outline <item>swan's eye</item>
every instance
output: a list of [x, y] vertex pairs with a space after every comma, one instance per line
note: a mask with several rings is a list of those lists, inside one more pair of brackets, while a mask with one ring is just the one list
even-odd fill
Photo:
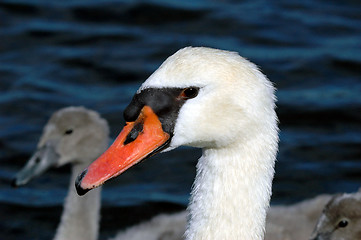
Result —
[[180, 97], [184, 99], [190, 99], [196, 97], [198, 94], [199, 88], [195, 87], [188, 87], [190, 88], [186, 88], [181, 92]]
[[348, 225], [348, 221], [346, 220], [342, 220], [338, 223], [338, 227], [343, 228], [347, 226]]
[[37, 157], [34, 162], [37, 164], [39, 164], [41, 160], [39, 157]]
[[73, 131], [73, 129], [68, 129], [63, 133], [66, 135], [70, 135]]

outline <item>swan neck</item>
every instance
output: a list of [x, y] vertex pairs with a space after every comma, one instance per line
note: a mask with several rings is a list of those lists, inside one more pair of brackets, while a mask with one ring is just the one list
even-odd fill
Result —
[[264, 235], [265, 220], [271, 194], [271, 188], [274, 171], [274, 163], [277, 150], [277, 134], [271, 134], [268, 139], [261, 135], [252, 140], [244, 141], [247, 143], [227, 148], [203, 150], [203, 156], [198, 160], [196, 179], [193, 186], [189, 208], [189, 221], [186, 236], [186, 240], [226, 239], [231, 240], [241, 239], [250, 240], [262, 240]]
[[70, 182], [68, 191], [63, 208], [63, 212], [61, 217], [61, 221], [57, 229], [56, 234], [54, 238], [56, 240], [67, 240], [71, 239], [84, 240], [96, 240], [98, 237], [99, 220], [100, 216], [101, 192], [101, 188], [95, 189], [84, 196], [78, 196], [75, 189], [74, 184], [75, 180], [77, 176], [88, 164], [73, 164]]

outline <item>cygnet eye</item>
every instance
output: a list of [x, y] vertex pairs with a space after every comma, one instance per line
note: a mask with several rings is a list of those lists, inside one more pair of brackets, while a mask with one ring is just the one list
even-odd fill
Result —
[[70, 135], [73, 131], [73, 129], [68, 129], [63, 133], [66, 135]]
[[194, 98], [198, 95], [199, 89], [198, 87], [191, 87], [187, 88], [183, 89], [183, 90], [180, 95], [181, 98], [185, 99], [189, 99]]
[[343, 228], [347, 226], [348, 225], [348, 221], [346, 220], [342, 220], [338, 223], [338, 227]]
[[36, 164], [39, 164], [41, 161], [42, 160], [38, 157], [36, 157], [34, 161]]

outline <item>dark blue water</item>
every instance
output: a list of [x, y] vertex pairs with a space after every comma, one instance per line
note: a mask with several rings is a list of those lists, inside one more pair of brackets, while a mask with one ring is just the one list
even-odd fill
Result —
[[[22, 188], [10, 189], [10, 181], [27, 160], [35, 148], [43, 126], [52, 112], [69, 105], [82, 105], [97, 111], [110, 122], [112, 139], [116, 136], [123, 125], [122, 112], [139, 86], [166, 58], [180, 48], [187, 46], [206, 46], [235, 51], [259, 65], [264, 73], [273, 81], [278, 89], [278, 113], [280, 120], [281, 140], [274, 184], [273, 204], [291, 203], [323, 193], [356, 191], [361, 185], [361, 2], [357, 1], [255, 1], [208, 1], [204, 0], [180, 1], [155, 0], [151, 1], [109, 0], [68, 1], [22, 0], [13, 1], [0, 0], [0, 191], [2, 239], [49, 239], [53, 234], [67, 189], [69, 167], [51, 171]], [[149, 159], [104, 187], [103, 198], [104, 207], [110, 211], [135, 206], [154, 208], [159, 201], [186, 206], [195, 171], [194, 166], [201, 151], [185, 148]], [[103, 213], [103, 219], [105, 231], [113, 226]], [[41, 233], [34, 233], [33, 226], [42, 226]], [[48, 220], [55, 223], [45, 225]]]

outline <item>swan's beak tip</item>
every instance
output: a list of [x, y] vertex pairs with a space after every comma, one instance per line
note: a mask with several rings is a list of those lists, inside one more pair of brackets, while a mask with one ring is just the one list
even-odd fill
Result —
[[83, 179], [87, 172], [87, 169], [83, 171], [77, 178], [75, 182], [75, 187], [78, 195], [81, 196], [85, 195], [87, 192], [91, 190], [92, 189], [87, 189], [82, 187], [81, 184]]
[[76, 190], [78, 195], [81, 196], [85, 195], [89, 190], [90, 192], [90, 189], [83, 189], [80, 185], [76, 185]]

